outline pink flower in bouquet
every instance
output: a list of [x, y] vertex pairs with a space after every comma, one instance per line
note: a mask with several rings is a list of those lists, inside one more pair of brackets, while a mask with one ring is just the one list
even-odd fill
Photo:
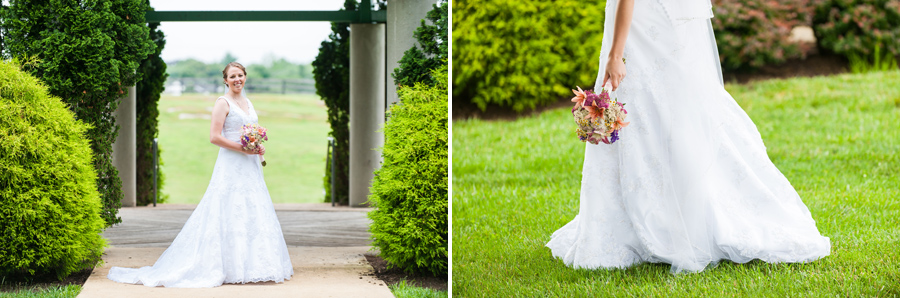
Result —
[[597, 118], [601, 118], [601, 120], [604, 116], [604, 109], [596, 106], [596, 103], [591, 105], [583, 107], [588, 111], [588, 115], [591, 119], [592, 120], [596, 120]]
[[[603, 99], [603, 96], [594, 93], [590, 91], [586, 91], [587, 97], [586, 95], [585, 106], [593, 106], [598, 107], [604, 109], [609, 107], [608, 99], [608, 95], [606, 95], [606, 99]], [[605, 93], [600, 94], [606, 94]]]
[[575, 108], [582, 106], [586, 96], [585, 92], [579, 87], [577, 86], [576, 85], [577, 91], [575, 89], [571, 89], [576, 96], [571, 99], [571, 101], [576, 103]]
[[631, 123], [629, 122], [623, 122], [625, 121], [621, 118], [617, 118], [615, 122], [613, 124], [614, 130], [618, 131], [620, 129], [626, 127]]

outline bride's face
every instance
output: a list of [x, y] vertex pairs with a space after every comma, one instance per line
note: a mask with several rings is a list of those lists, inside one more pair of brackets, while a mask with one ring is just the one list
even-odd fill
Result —
[[242, 90], [246, 81], [246, 77], [244, 72], [240, 68], [234, 67], [229, 67], [226, 73], [227, 74], [226, 78], [226, 82], [230, 90], [235, 93], [241, 93]]

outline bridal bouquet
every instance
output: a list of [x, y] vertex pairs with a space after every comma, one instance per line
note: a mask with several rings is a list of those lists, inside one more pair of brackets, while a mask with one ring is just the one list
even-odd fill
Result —
[[[243, 149], [248, 150], [256, 150], [260, 147], [262, 142], [268, 140], [267, 135], [267, 129], [257, 124], [244, 124], [242, 128], [241, 144]], [[260, 157], [262, 160], [261, 164], [265, 167], [266, 163], [264, 159], [261, 155]]]
[[601, 90], [601, 94], [594, 94], [591, 90], [583, 91], [579, 86], [577, 91], [572, 89], [576, 96], [572, 98], [572, 102], [575, 102], [572, 112], [575, 121], [578, 126], [576, 132], [579, 138], [583, 142], [588, 142], [595, 145], [601, 142], [607, 144], [611, 144], [619, 139], [618, 131], [629, 125], [629, 122], [624, 122], [628, 112], [624, 109], [624, 104], [610, 98], [609, 91], [611, 89], [609, 83]]

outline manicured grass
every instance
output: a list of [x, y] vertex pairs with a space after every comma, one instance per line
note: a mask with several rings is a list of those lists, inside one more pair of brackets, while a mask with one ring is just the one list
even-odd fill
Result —
[[[328, 132], [330, 128], [327, 122], [327, 109], [317, 96], [309, 94], [278, 95], [266, 94], [250, 94], [250, 98], [260, 118], [259, 123], [268, 129], [269, 140], [265, 144], [267, 165], [264, 169], [264, 175], [273, 203], [292, 203], [323, 202], [323, 183]], [[181, 96], [164, 95], [159, 102], [159, 143], [164, 164], [162, 170], [166, 178], [161, 193], [169, 195], [168, 203], [198, 203], [205, 192], [220, 148], [209, 142], [210, 120], [211, 109], [218, 95], [185, 94]]]
[[810, 210], [821, 233], [832, 240], [831, 256], [808, 264], [769, 264], [757, 261], [746, 264], [722, 263], [717, 267], [697, 274], [671, 275], [667, 264], [645, 264], [622, 270], [578, 270], [567, 267], [544, 246], [553, 232], [577, 215], [584, 145], [576, 140], [569, 108], [552, 110], [538, 116], [511, 121], [453, 121], [453, 293], [462, 297], [558, 296], [562, 297], [613, 296], [900, 296], [900, 159], [900, 72], [894, 72], [764, 81], [745, 85], [726, 85], [727, 89], [755, 122], [767, 147], [770, 158], [792, 183]]
[[77, 296], [82, 287], [79, 285], [69, 285], [65, 286], [53, 286], [46, 288], [42, 288], [36, 287], [32, 289], [21, 289], [11, 292], [0, 292], [0, 298], [73, 298]]
[[418, 287], [407, 284], [405, 280], [399, 283], [389, 286], [394, 296], [400, 298], [443, 298], [448, 297], [448, 293], [445, 291], [439, 291], [427, 288]]

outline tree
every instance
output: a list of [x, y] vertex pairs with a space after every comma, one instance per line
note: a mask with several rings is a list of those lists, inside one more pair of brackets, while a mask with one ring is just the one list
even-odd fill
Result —
[[415, 46], [406, 51], [399, 62], [400, 66], [393, 71], [392, 75], [396, 85], [405, 86], [412, 86], [419, 81], [433, 87], [436, 83], [431, 73], [440, 66], [445, 65], [448, 58], [448, 5], [446, 1], [442, 1], [438, 4], [433, 5], [433, 10], [429, 11], [426, 17], [433, 25], [428, 25], [425, 20], [421, 20], [421, 26], [415, 30], [414, 36], [421, 47], [421, 50]]
[[[156, 194], [153, 190], [153, 182], [154, 164], [152, 147], [153, 141], [158, 135], [158, 104], [167, 76], [165, 63], [160, 56], [166, 42], [164, 33], [158, 29], [159, 23], [149, 23], [150, 38], [157, 47], [146, 59], [142, 60], [138, 70], [142, 75], [142, 80], [137, 83], [136, 88], [136, 180], [136, 205], [146, 205], [152, 202]], [[162, 172], [157, 172], [157, 189], [161, 189], [163, 184], [163, 177]], [[163, 202], [167, 196], [159, 196], [159, 203]], [[149, 0], [144, 1], [149, 7]], [[162, 155], [157, 155], [160, 161]]]
[[238, 61], [238, 58], [234, 56], [229, 52], [226, 52], [225, 56], [223, 58], [220, 63], [223, 67], [229, 63]]
[[[329, 135], [335, 139], [335, 146], [333, 150], [334, 163], [330, 166], [334, 167], [334, 188], [337, 193], [331, 194], [326, 194], [326, 201], [333, 195], [339, 204], [344, 205], [349, 204], [349, 73], [349, 23], [331, 23], [332, 31], [328, 39], [322, 42], [317, 57], [312, 63], [317, 93], [325, 103], [328, 110], [328, 121], [332, 129]], [[358, 3], [354, 0], [346, 0], [342, 10], [356, 10]], [[332, 171], [326, 170], [326, 175], [330, 175]], [[331, 187], [325, 187], [326, 191], [330, 192]], [[330, 179], [325, 179], [326, 185]]]
[[47, 84], [50, 93], [61, 98], [75, 114], [76, 118], [91, 125], [86, 135], [90, 140], [97, 180], [97, 187], [103, 202], [101, 216], [109, 226], [122, 221], [117, 215], [123, 196], [118, 172], [112, 165], [112, 144], [118, 132], [113, 113], [118, 105], [118, 98], [124, 97], [128, 86], [134, 85], [141, 77], [136, 71], [141, 60], [154, 50], [155, 46], [149, 37], [149, 29], [144, 20], [144, 15], [148, 8], [143, 0], [102, 0], [81, 2], [57, 0], [44, 1], [12, 1], [8, 7], [0, 11], [0, 15], [4, 46], [12, 58], [33, 59], [33, 63], [27, 63], [23, 69]]
[[[349, 63], [350, 23], [332, 23], [332, 32], [329, 36], [329, 39], [322, 42], [316, 59], [312, 62], [313, 76], [316, 82], [317, 95], [324, 101], [328, 109], [328, 120], [332, 130], [329, 134], [335, 139], [335, 147], [333, 153], [335, 157], [335, 176], [336, 202], [345, 205], [349, 203], [349, 82]], [[330, 201], [330, 180], [331, 170], [326, 168], [325, 186], [326, 192], [325, 201]], [[357, 9], [359, 3], [355, 0], [346, 0], [342, 10], [352, 11]], [[380, 10], [386, 9], [386, 1], [378, 1], [376, 4]]]

